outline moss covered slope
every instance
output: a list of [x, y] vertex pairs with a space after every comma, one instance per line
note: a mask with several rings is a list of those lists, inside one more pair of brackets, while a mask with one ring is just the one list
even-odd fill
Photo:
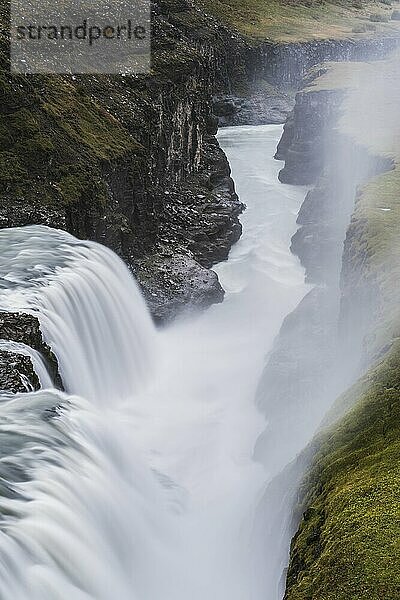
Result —
[[396, 343], [387, 359], [366, 377], [342, 402], [350, 403], [357, 399], [356, 405], [334, 429], [324, 436], [311, 473], [304, 486], [312, 492], [306, 497], [307, 510], [300, 529], [292, 545], [292, 556], [286, 600], [395, 600], [400, 597], [400, 574], [399, 570], [400, 542], [400, 343]]

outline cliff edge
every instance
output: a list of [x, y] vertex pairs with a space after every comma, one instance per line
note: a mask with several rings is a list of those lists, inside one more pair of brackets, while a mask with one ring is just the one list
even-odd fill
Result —
[[[310, 266], [313, 280], [319, 284], [321, 271], [315, 270], [315, 255], [310, 255], [308, 247], [312, 241], [321, 249], [329, 247], [317, 232], [320, 223], [332, 224], [333, 210], [347, 210], [349, 223], [343, 233], [344, 245], [335, 234], [330, 237], [341, 250], [341, 269], [338, 273], [340, 294], [339, 318], [340, 348], [346, 364], [346, 373], [350, 381], [361, 376], [360, 380], [336, 402], [313, 444], [316, 453], [303, 484], [296, 518], [301, 517], [300, 527], [292, 543], [285, 599], [292, 600], [313, 598], [336, 599], [396, 599], [400, 592], [400, 582], [396, 565], [400, 527], [398, 498], [400, 489], [399, 407], [398, 396], [400, 366], [398, 337], [399, 327], [399, 299], [398, 278], [399, 248], [398, 203], [400, 146], [397, 126], [399, 117], [400, 84], [397, 56], [380, 63], [330, 64], [313, 77], [302, 94], [300, 102], [326, 103], [327, 94], [333, 99], [332, 130], [351, 152], [346, 154], [352, 180], [353, 199], [350, 194], [344, 204], [340, 183], [332, 176], [339, 173], [329, 151], [325, 152], [316, 187], [306, 201], [300, 221], [307, 234], [298, 236], [296, 247], [306, 265]], [[296, 173], [296, 166], [292, 154], [290, 173]], [[285, 152], [298, 137], [293, 136], [286, 146]], [[314, 168], [313, 157], [308, 163]]]

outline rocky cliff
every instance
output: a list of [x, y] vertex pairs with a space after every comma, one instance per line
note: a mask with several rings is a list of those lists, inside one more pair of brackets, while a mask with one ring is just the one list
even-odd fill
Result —
[[[336, 422], [320, 433], [312, 445], [316, 454], [303, 485], [299, 508], [295, 519], [302, 517], [300, 528], [293, 541], [285, 597], [289, 600], [317, 597], [341, 599], [350, 598], [396, 598], [400, 590], [398, 578], [389, 565], [395, 555], [394, 541], [399, 533], [396, 504], [399, 482], [398, 470], [392, 464], [399, 459], [397, 383], [400, 366], [397, 340], [399, 320], [398, 305], [398, 286], [394, 284], [398, 267], [397, 200], [399, 146], [394, 127], [399, 117], [399, 83], [396, 58], [380, 64], [331, 65], [303, 90], [280, 151], [289, 159], [282, 175], [293, 180], [310, 165], [310, 180], [317, 184], [308, 195], [299, 218], [302, 228], [295, 238], [294, 247], [306, 266], [311, 281], [324, 286], [336, 304], [337, 356], [330, 365], [345, 386], [366, 370], [371, 369], [352, 390], [339, 399], [325, 423]], [[305, 136], [318, 142], [304, 147], [309, 151], [299, 157], [298, 151]], [[328, 119], [320, 119], [319, 110], [327, 100], [331, 102]], [[322, 386], [315, 399], [324, 403], [326, 396]], [[313, 146], [322, 157], [317, 169]], [[329, 138], [329, 146], [320, 141]], [[306, 123], [317, 126], [307, 129]]]
[[23, 345], [27, 348], [38, 352], [43, 359], [49, 374], [56, 388], [62, 389], [62, 383], [58, 371], [58, 362], [48, 345], [44, 342], [38, 320], [32, 315], [17, 313], [4, 313], [0, 314], [0, 382], [2, 391], [15, 393], [36, 390], [40, 389], [40, 383], [30, 356], [18, 347]]
[[[338, 326], [341, 301], [340, 280], [342, 266], [343, 244], [354, 207], [357, 188], [363, 179], [374, 173], [378, 166], [373, 157], [359, 149], [355, 152], [354, 140], [336, 129], [345, 95], [345, 89], [319, 89], [315, 84], [328, 70], [327, 66], [313, 69], [307, 76], [303, 88], [296, 94], [296, 105], [286, 124], [277, 152], [277, 158], [286, 162], [279, 176], [281, 181], [295, 185], [307, 184], [311, 187], [306, 196], [298, 216], [299, 229], [292, 239], [292, 249], [305, 267], [307, 281], [314, 286], [292, 315], [286, 319], [269, 358], [258, 391], [258, 405], [267, 416], [269, 425], [257, 444], [256, 455], [261, 461], [277, 448], [272, 432], [285, 432], [288, 441], [286, 447], [288, 461], [292, 460], [313, 434], [328, 407], [345, 387], [350, 375], [340, 377], [342, 348], [339, 342]], [[349, 328], [349, 337], [354, 333], [354, 328]]]
[[[154, 52], [152, 76], [124, 77], [106, 77], [11, 76], [7, 71], [6, 38], [2, 38], [1, 175], [1, 202], [0, 221], [3, 227], [37, 223], [64, 228], [79, 237], [93, 239], [109, 245], [127, 261], [142, 285], [156, 319], [169, 319], [187, 304], [203, 307], [222, 299], [223, 293], [216, 276], [208, 270], [212, 264], [226, 257], [232, 244], [237, 240], [241, 232], [238, 216], [243, 209], [235, 193], [228, 164], [215, 138], [216, 123], [211, 110], [211, 96], [216, 80], [226, 76], [220, 70], [217, 54], [227, 36], [223, 30], [220, 34], [213, 18], [201, 16], [188, 2], [164, 2], [153, 5]], [[3, 24], [8, 18], [3, 4], [2, 14]]]
[[[310, 77], [310, 69], [328, 61], [345, 61], [378, 60], [399, 46], [399, 38], [395, 35], [381, 38], [302, 41], [283, 43], [266, 42], [249, 44], [242, 67], [237, 71], [234, 64], [227, 70], [227, 80], [219, 80], [213, 100], [213, 112], [218, 117], [220, 126], [272, 124], [285, 123], [294, 105], [296, 110], [300, 103], [299, 97], [294, 104], [295, 93], [306, 77]], [[237, 76], [238, 72], [246, 74], [243, 78]], [[326, 109], [334, 109], [329, 102]], [[286, 125], [286, 129], [290, 129], [290, 121]], [[228, 66], [230, 58], [226, 57]], [[282, 142], [282, 147], [285, 143], [285, 137]]]

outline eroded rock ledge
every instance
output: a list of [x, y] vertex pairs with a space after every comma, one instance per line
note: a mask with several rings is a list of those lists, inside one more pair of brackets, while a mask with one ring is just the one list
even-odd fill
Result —
[[[44, 342], [39, 323], [36, 317], [28, 314], [18, 313], [0, 312], [0, 340], [5, 340], [22, 344], [39, 352], [43, 359], [56, 388], [62, 389], [62, 384], [58, 369], [58, 362], [48, 345]], [[17, 393], [18, 392], [37, 391], [40, 387], [39, 380], [30, 357], [15, 351], [0, 349], [0, 391]]]

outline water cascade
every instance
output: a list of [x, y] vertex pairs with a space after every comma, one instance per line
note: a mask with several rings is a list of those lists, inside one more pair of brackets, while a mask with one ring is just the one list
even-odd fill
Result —
[[271, 159], [282, 130], [280, 126], [226, 129], [219, 137], [229, 156], [241, 199], [249, 206], [243, 217], [244, 235], [231, 253], [230, 259], [216, 268], [227, 294], [225, 302], [201, 314], [186, 316], [164, 330], [156, 331], [131, 274], [118, 257], [102, 246], [77, 240], [67, 233], [37, 226], [0, 231], [0, 309], [30, 312], [38, 317], [46, 340], [57, 357], [66, 393], [51, 389], [42, 368], [39, 375], [43, 390], [36, 393], [3, 396], [0, 406], [0, 600], [37, 600], [249, 600], [253, 561], [251, 536], [254, 514], [268, 479], [268, 470], [253, 461], [254, 444], [267, 424], [255, 405], [255, 394], [265, 360], [285, 316], [293, 310], [308, 291], [301, 266], [289, 250], [303, 191], [277, 183], [279, 164]]

